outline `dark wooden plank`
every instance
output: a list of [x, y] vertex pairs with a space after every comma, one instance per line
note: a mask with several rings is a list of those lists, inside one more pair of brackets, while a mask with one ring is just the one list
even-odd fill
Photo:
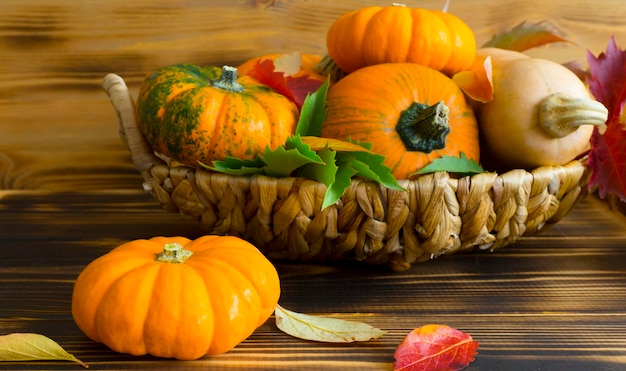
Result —
[[[549, 230], [493, 252], [473, 252], [443, 257], [416, 265], [406, 272], [394, 273], [383, 268], [354, 264], [312, 264], [276, 262], [282, 284], [281, 306], [297, 311], [364, 321], [389, 332], [381, 339], [361, 344], [327, 344], [298, 340], [280, 332], [271, 318], [247, 340], [226, 354], [190, 362], [118, 354], [86, 338], [74, 324], [70, 310], [73, 282], [83, 267], [96, 257], [125, 240], [163, 234], [199, 235], [202, 231], [196, 223], [164, 211], [151, 199], [139, 191], [63, 193], [39, 192], [4, 192], [0, 201], [0, 332], [35, 332], [47, 335], [95, 369], [122, 370], [172, 369], [347, 370], [389, 370], [397, 344], [412, 328], [429, 323], [443, 323], [470, 333], [480, 344], [479, 354], [468, 370], [615, 370], [623, 367], [626, 361], [626, 238], [624, 219], [594, 198], [587, 198], [567, 217]], [[0, 363], [0, 369], [76, 369], [81, 366], [60, 362], [32, 362], [28, 363]]]

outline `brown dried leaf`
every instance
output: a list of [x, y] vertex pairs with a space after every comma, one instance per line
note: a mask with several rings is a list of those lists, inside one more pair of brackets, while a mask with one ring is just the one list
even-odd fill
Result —
[[559, 35], [560, 31], [553, 25], [546, 22], [528, 23], [524, 21], [510, 30], [493, 36], [483, 47], [495, 47], [503, 49], [513, 50], [521, 52], [536, 47], [557, 42], [570, 42]]

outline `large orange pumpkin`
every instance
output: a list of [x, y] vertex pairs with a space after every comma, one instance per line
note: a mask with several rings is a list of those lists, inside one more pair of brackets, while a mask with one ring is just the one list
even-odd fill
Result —
[[72, 298], [72, 314], [77, 325], [92, 340], [103, 343], [115, 351], [135, 355], [151, 354], [155, 356], [191, 360], [210, 354], [224, 353], [243, 341], [273, 313], [280, 295], [279, 278], [273, 265], [252, 245], [236, 237], [205, 236], [192, 241], [183, 237], [155, 237], [148, 240], [135, 240], [119, 246], [87, 265], [76, 280]]
[[223, 160], [228, 156], [249, 160], [269, 146], [275, 148], [283, 143], [289, 135], [293, 134], [299, 115], [298, 107], [281, 94], [247, 76], [238, 77], [236, 67], [203, 67], [187, 64], [162, 67], [146, 77], [140, 88], [137, 101], [137, 109], [140, 128], [154, 150], [185, 164], [197, 166], [199, 162], [210, 164], [215, 160]]
[[384, 6], [373, 6], [364, 7], [347, 13], [338, 18], [327, 31], [327, 48], [329, 55], [341, 70], [349, 73], [366, 66], [381, 63], [410, 62], [420, 64], [452, 74], [468, 67], [472, 64], [476, 50], [476, 44], [474, 34], [467, 24], [452, 14], [443, 12], [397, 5]]
[[457, 156], [462, 152], [469, 158], [479, 161], [479, 139], [476, 119], [462, 92], [450, 78], [431, 68], [411, 63], [387, 63], [362, 68], [348, 75], [338, 82], [329, 90], [327, 98], [327, 113], [320, 136], [344, 140], [349, 138], [372, 143], [372, 151], [385, 156], [385, 164], [392, 169], [392, 174], [398, 179], [404, 179], [442, 155]]

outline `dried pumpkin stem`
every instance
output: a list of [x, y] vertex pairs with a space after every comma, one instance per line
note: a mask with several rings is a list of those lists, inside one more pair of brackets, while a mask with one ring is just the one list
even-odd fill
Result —
[[244, 87], [238, 83], [237, 78], [237, 68], [229, 66], [223, 66], [219, 79], [211, 81], [211, 85], [215, 87], [229, 91], [240, 92], [244, 90]]
[[156, 256], [155, 261], [165, 263], [183, 263], [193, 254], [190, 250], [185, 250], [181, 244], [175, 242], [171, 243], [164, 244], [164, 250]]
[[592, 125], [601, 127], [605, 124], [608, 117], [608, 110], [603, 104], [593, 99], [575, 98], [563, 93], [555, 93], [542, 100], [539, 107], [539, 125], [543, 129], [551, 136], [555, 138], [561, 138], [566, 136], [577, 130], [582, 125]]
[[448, 123], [449, 117], [449, 109], [442, 100], [434, 105], [430, 105], [415, 102], [408, 108], [402, 112], [396, 126], [396, 130], [408, 151], [417, 151], [425, 153], [429, 153], [434, 150], [444, 148], [446, 136], [451, 131]]

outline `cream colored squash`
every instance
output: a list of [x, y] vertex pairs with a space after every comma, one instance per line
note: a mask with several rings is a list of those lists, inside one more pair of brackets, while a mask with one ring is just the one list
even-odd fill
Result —
[[[588, 149], [589, 141], [595, 126], [602, 126], [607, 119], [608, 111], [603, 105], [592, 98], [586, 86], [572, 71], [557, 63], [549, 60], [529, 57], [521, 53], [498, 49], [492, 52], [493, 78], [494, 93], [492, 101], [476, 107], [477, 115], [481, 136], [487, 157], [483, 157], [485, 162], [498, 164], [500, 168], [533, 168], [545, 165], [563, 165], [577, 157]], [[490, 53], [483, 50], [478, 53]]]

